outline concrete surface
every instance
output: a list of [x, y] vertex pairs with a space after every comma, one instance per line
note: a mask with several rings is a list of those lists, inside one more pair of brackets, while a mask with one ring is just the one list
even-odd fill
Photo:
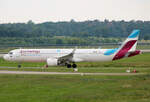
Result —
[[38, 74], [52, 75], [82, 75], [80, 76], [87, 75], [103, 75], [118, 76], [122, 76], [137, 75], [143, 75], [143, 73], [87, 73], [73, 72], [44, 72], [30, 71], [12, 71], [2, 70], [1, 69], [0, 74], [35, 74], [40, 75]]

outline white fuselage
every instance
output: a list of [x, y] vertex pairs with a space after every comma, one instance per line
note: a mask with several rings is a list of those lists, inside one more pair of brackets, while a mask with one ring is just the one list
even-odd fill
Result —
[[[69, 54], [74, 50], [72, 49], [15, 49], [17, 50], [12, 50], [11, 52], [4, 56], [4, 59], [11, 61], [26, 62], [47, 62], [45, 61], [49, 58], [58, 58]], [[104, 55], [104, 52], [109, 49], [76, 49], [75, 53], [74, 53], [72, 61], [77, 62], [87, 62], [104, 61], [111, 61], [113, 59], [114, 55], [115, 54], [109, 55], [110, 56]]]

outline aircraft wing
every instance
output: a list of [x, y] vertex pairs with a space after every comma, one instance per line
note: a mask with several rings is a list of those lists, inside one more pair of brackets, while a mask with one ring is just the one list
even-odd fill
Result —
[[61, 64], [62, 63], [71, 62], [73, 57], [76, 50], [76, 49], [77, 48], [73, 49], [73, 51], [67, 55], [63, 56], [57, 58]]
[[72, 59], [76, 49], [73, 49], [73, 50], [70, 54], [63, 56], [59, 58], [60, 60], [63, 59], [67, 59], [71, 60]]

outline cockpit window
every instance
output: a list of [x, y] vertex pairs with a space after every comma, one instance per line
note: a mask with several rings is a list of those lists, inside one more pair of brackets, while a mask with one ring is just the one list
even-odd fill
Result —
[[10, 55], [14, 54], [12, 53], [14, 52], [9, 52]]

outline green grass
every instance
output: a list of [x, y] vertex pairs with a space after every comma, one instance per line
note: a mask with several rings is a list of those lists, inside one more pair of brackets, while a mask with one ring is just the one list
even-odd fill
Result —
[[3, 102], [149, 102], [150, 98], [150, 79], [149, 81], [150, 76], [149, 75], [141, 76], [89, 76], [69, 75], [70, 76], [64, 75], [7, 75], [4, 74], [0, 75], [0, 101]]
[[[89, 73], [126, 73], [126, 71], [128, 68], [129, 67], [124, 68], [120, 67], [117, 68], [113, 67], [105, 68], [107, 67], [96, 68], [98, 67], [91, 67], [93, 68], [89, 67], [85, 68], [86, 67], [80, 67], [79, 69], [78, 67], [78, 72]], [[40, 68], [19, 68], [21, 69], [15, 68], [0, 68], [0, 70], [4, 70], [15, 71], [32, 71], [47, 72], [74, 72], [73, 69], [69, 69], [64, 67], [56, 68], [57, 67], [53, 67], [44, 69]], [[132, 72], [135, 68], [138, 72], [139, 73], [150, 73], [150, 68], [141, 68], [131, 67], [130, 69]]]
[[[86, 62], [78, 63], [79, 68], [79, 72], [93, 72], [116, 73], [123, 73], [130, 66], [131, 70], [136, 69], [141, 73], [146, 73], [146, 75], [130, 76], [91, 76], [83, 75], [85, 76], [75, 75], [16, 75], [0, 74], [0, 102], [149, 102], [150, 100], [150, 53], [146, 53], [133, 57], [129, 58], [111, 62], [96, 62], [90, 63]], [[50, 67], [46, 69], [36, 68], [23, 68], [19, 69], [15, 68], [0, 68], [0, 70], [9, 70], [32, 71], [46, 71], [69, 72], [73, 72], [73, 69], [68, 69], [64, 67]], [[19, 63], [4, 61], [1, 57], [0, 62], [0, 66], [12, 66], [16, 67]], [[23, 67], [42, 67], [46, 63], [22, 63]]]

